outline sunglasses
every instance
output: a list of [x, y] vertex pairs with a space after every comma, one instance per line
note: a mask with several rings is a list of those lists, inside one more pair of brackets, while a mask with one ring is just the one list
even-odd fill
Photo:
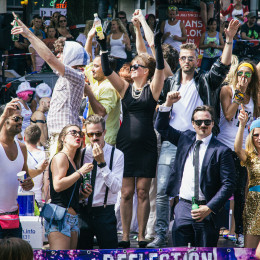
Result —
[[135, 64], [130, 66], [130, 70], [133, 70], [131, 69], [136, 70], [140, 67], [145, 68], [148, 68], [144, 66], [139, 64]]
[[14, 120], [16, 122], [23, 121], [24, 117], [20, 116], [22, 117], [16, 116], [11, 119]]
[[171, 10], [176, 11], [177, 9], [177, 7], [175, 6], [170, 6], [169, 5], [168, 10]]
[[126, 19], [126, 17], [117, 17], [120, 19]]
[[257, 139], [259, 138], [259, 134], [253, 134], [253, 137]]
[[63, 23], [68, 22], [65, 20], [61, 20], [58, 22]]
[[252, 73], [248, 72], [239, 71], [237, 72], [237, 76], [239, 76], [240, 77], [244, 75], [246, 78], [250, 78], [252, 75]]
[[201, 126], [204, 121], [205, 126], [207, 126], [211, 125], [212, 121], [212, 120], [207, 119], [205, 120], [194, 120], [194, 121], [197, 126]]
[[70, 130], [71, 131], [67, 131], [69, 132], [65, 135], [69, 134], [74, 137], [80, 136], [78, 137], [82, 138], [84, 137], [84, 135], [82, 131]]
[[87, 135], [89, 138], [94, 137], [94, 135], [97, 137], [101, 137], [103, 133], [104, 132], [98, 132], [94, 133], [87, 133]]
[[195, 57], [191, 56], [181, 56], [180, 59], [182, 61], [186, 61], [186, 59], [190, 62], [191, 62], [195, 60]]

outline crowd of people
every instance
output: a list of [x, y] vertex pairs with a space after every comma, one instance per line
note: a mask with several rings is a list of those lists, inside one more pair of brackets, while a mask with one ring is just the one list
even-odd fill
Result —
[[[44, 63], [59, 75], [53, 90], [44, 82], [33, 89], [27, 81], [20, 84], [16, 92], [17, 97], [0, 107], [0, 161], [2, 166], [0, 198], [0, 216], [11, 216], [17, 220], [10, 222], [10, 218], [0, 218], [0, 239], [11, 237], [22, 238], [22, 228], [18, 218], [19, 210], [16, 200], [18, 191], [34, 190], [36, 203], [42, 213], [46, 235], [52, 250], [80, 249], [93, 249], [95, 236], [99, 249], [130, 248], [130, 232], [137, 231], [138, 244], [140, 248], [158, 248], [167, 246], [170, 219], [175, 218], [171, 233], [173, 246], [217, 247], [221, 228], [225, 227], [232, 238], [232, 231], [224, 220], [228, 215], [228, 201], [234, 201], [235, 246], [240, 247], [256, 248], [260, 240], [259, 164], [260, 156], [260, 99], [260, 65], [246, 59], [239, 61], [233, 53], [233, 43], [240, 29], [242, 39], [260, 39], [260, 31], [252, 12], [247, 13], [247, 20], [243, 25], [242, 18], [248, 10], [239, 1], [221, 13], [224, 17], [227, 13], [232, 17], [223, 31], [218, 32], [216, 18], [203, 16], [208, 26], [197, 47], [194, 43], [186, 43], [187, 37], [185, 26], [178, 18], [178, 8], [172, 5], [167, 8], [168, 19], [158, 26], [154, 15], [144, 16], [139, 8], [133, 13], [132, 20], [128, 24], [125, 11], [118, 12], [118, 18], [112, 19], [109, 31], [102, 39], [97, 35], [93, 21], [87, 21], [85, 31], [75, 39], [68, 29], [66, 17], [54, 12], [49, 28], [42, 28], [42, 17], [34, 16], [32, 28], [28, 28], [13, 12], [17, 26], [12, 29], [11, 34], [20, 36], [14, 47], [19, 51], [29, 48], [31, 52], [33, 70], [39, 71]], [[198, 58], [198, 48], [203, 49], [204, 53], [199, 73], [197, 70]], [[14, 69], [22, 75], [22, 58], [18, 63], [13, 60]], [[26, 171], [27, 178], [20, 182], [16, 180], [19, 171]], [[56, 209], [51, 218], [47, 217], [47, 205]], [[134, 58], [131, 48], [134, 41], [137, 54]], [[206, 7], [211, 8], [211, 1], [201, 1]], [[118, 231], [122, 231], [122, 240], [118, 242]], [[173, 200], [175, 207], [172, 212], [170, 204]], [[138, 225], [132, 225], [136, 218]]]

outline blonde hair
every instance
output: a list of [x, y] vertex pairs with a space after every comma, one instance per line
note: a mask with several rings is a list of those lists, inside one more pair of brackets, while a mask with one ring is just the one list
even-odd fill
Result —
[[247, 156], [252, 154], [255, 153], [256, 153], [256, 149], [254, 143], [253, 144], [253, 139], [254, 129], [252, 129], [246, 139], [245, 147], [245, 151], [247, 155]]
[[226, 77], [224, 81], [224, 83], [230, 84], [234, 77], [235, 77], [235, 73], [239, 63], [238, 57], [236, 55], [232, 55], [231, 64], [231, 66], [229, 72]]
[[128, 36], [127, 31], [121, 20], [119, 18], [116, 18], [112, 19], [112, 22], [115, 21], [117, 22], [119, 29], [119, 31], [126, 34], [126, 36], [127, 34]]
[[93, 26], [93, 22], [95, 21], [91, 20], [86, 20], [86, 24], [85, 27], [83, 34], [87, 37], [89, 32], [92, 28]]

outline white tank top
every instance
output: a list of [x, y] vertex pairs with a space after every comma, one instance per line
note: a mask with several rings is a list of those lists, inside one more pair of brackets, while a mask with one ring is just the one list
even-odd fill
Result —
[[30, 119], [32, 115], [32, 112], [30, 108], [29, 107], [28, 105], [29, 110], [28, 110], [24, 107], [23, 103], [19, 102], [19, 105], [20, 103], [22, 109], [21, 114], [22, 117], [24, 118], [22, 124], [22, 133], [21, 133], [24, 138], [24, 132], [27, 126], [28, 127], [30, 124]]
[[19, 182], [17, 179], [17, 173], [21, 171], [23, 167], [24, 163], [24, 158], [18, 141], [16, 139], [15, 142], [18, 150], [18, 154], [15, 160], [13, 161], [9, 160], [1, 143], [0, 144], [0, 163], [1, 167], [0, 174], [0, 213], [8, 212], [12, 212], [18, 209], [16, 198], [17, 200], [17, 197]]
[[[217, 137], [217, 139], [221, 142], [226, 145], [234, 151], [234, 144], [239, 125], [239, 123], [238, 116], [241, 109], [242, 109], [240, 105], [239, 106], [234, 116], [231, 121], [226, 120], [222, 108], [221, 104], [220, 106], [221, 110], [219, 128], [220, 126], [220, 133]], [[248, 114], [248, 121], [244, 130], [243, 141], [243, 149], [245, 149], [245, 140], [249, 133], [248, 130], [248, 126], [253, 119], [254, 105], [252, 98], [251, 97], [249, 103], [244, 105], [245, 110]], [[232, 87], [232, 95], [234, 95], [234, 91]]]
[[117, 58], [126, 59], [127, 57], [127, 55], [125, 49], [125, 44], [122, 43], [124, 36], [124, 32], [121, 37], [118, 39], [113, 39], [111, 34], [110, 41], [111, 50], [110, 55]]
[[[170, 32], [171, 35], [175, 35], [179, 37], [183, 36], [182, 35], [182, 32], [180, 26], [180, 20], [178, 20], [177, 24], [173, 25], [169, 25], [168, 20], [167, 20], [165, 24], [164, 30], [164, 34], [168, 32]], [[182, 43], [183, 42], [176, 41], [171, 38], [172, 37], [167, 37], [164, 42], [165, 43], [169, 44], [173, 47], [179, 52], [180, 51], [180, 47]]]

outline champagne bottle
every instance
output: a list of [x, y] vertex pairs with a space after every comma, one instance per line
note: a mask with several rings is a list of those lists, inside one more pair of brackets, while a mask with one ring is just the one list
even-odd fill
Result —
[[95, 13], [94, 16], [94, 22], [95, 28], [97, 32], [97, 36], [98, 36], [100, 40], [104, 39], [103, 29], [102, 27], [101, 20], [99, 18], [97, 13]]

